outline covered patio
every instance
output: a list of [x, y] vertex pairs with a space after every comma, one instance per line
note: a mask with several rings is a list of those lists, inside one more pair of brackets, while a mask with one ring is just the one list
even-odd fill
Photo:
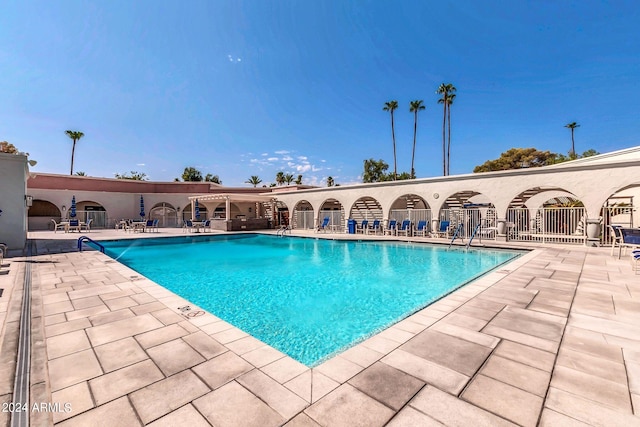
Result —
[[214, 230], [227, 231], [244, 231], [266, 229], [272, 228], [274, 217], [276, 211], [275, 207], [276, 199], [272, 196], [267, 196], [251, 194], [225, 193], [227, 194], [208, 194], [188, 196], [191, 204], [192, 219], [195, 220], [195, 205], [197, 200], [199, 205], [204, 205], [209, 215], [211, 222], [211, 228]]

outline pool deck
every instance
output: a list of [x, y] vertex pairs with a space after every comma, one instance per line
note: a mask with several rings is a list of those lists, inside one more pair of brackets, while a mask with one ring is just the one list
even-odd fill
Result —
[[[58, 407], [29, 412], [31, 425], [90, 426], [98, 425], [205, 426], [383, 426], [483, 426], [518, 425], [527, 426], [640, 425], [640, 275], [635, 275], [628, 256], [620, 260], [610, 254], [610, 249], [568, 245], [537, 245], [535, 250], [465, 286], [437, 302], [315, 368], [310, 369], [211, 314], [201, 314], [199, 308], [97, 251], [76, 252], [74, 234], [40, 232], [30, 233], [38, 252], [31, 257], [16, 256], [6, 258], [0, 272], [0, 326], [0, 401], [12, 402], [22, 295], [27, 263], [31, 269], [31, 334], [30, 403], [60, 403]], [[87, 235], [97, 239], [185, 235], [178, 230], [163, 230], [159, 233], [127, 234], [122, 231], [98, 230]], [[10, 413], [1, 411], [0, 425], [8, 425]], [[345, 238], [349, 235], [318, 234], [314, 237]]]

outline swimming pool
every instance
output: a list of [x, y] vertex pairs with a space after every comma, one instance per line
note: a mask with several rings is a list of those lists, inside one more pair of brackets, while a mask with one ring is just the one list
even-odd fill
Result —
[[108, 255], [168, 289], [306, 365], [313, 366], [378, 332], [490, 270], [517, 256], [519, 252], [496, 250], [448, 250], [437, 246], [396, 242], [345, 241], [250, 234], [224, 236], [161, 238], [102, 242]]

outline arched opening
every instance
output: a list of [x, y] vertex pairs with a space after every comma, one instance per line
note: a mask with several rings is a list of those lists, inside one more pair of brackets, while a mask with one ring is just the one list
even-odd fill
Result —
[[427, 227], [429, 227], [432, 219], [431, 209], [428, 203], [420, 196], [413, 194], [407, 194], [399, 197], [392, 203], [389, 214], [389, 220], [395, 219], [399, 223], [407, 219], [411, 221], [411, 224], [415, 226], [420, 221], [427, 221]]
[[305, 200], [301, 200], [294, 206], [291, 224], [292, 228], [299, 229], [314, 229], [314, 211], [312, 206], [309, 202]]
[[337, 199], [330, 198], [323, 202], [318, 213], [317, 224], [322, 224], [323, 220], [328, 217], [328, 226], [330, 230], [337, 231], [342, 231], [344, 226], [345, 218], [345, 211], [343, 206]]
[[486, 238], [495, 238], [497, 234], [497, 216], [495, 207], [488, 197], [481, 193], [474, 191], [461, 191], [449, 196], [444, 202], [439, 212], [439, 223], [437, 231], [447, 236], [454, 235], [464, 238], [468, 238], [474, 235]]
[[612, 244], [614, 237], [612, 230], [612, 226], [618, 226], [624, 228], [632, 228], [637, 227], [640, 223], [640, 218], [637, 211], [637, 205], [640, 198], [640, 182], [623, 187], [609, 196], [602, 206], [601, 216], [603, 220], [602, 225], [602, 242], [608, 244]]
[[[106, 209], [99, 203], [92, 201], [79, 201], [76, 205], [76, 218], [86, 223], [91, 222], [91, 228], [106, 228], [108, 225], [108, 217]], [[69, 209], [67, 209], [67, 216], [69, 212]]]
[[149, 219], [154, 220], [158, 219], [158, 227], [178, 227], [178, 214], [176, 209], [173, 205], [169, 203], [162, 202], [156, 204], [150, 209], [149, 214]]
[[560, 187], [535, 187], [524, 191], [512, 199], [507, 210], [505, 230], [510, 240], [523, 241], [532, 241], [556, 243], [565, 243], [584, 244], [586, 237], [586, 211], [581, 201], [572, 193]]
[[58, 207], [49, 201], [44, 200], [34, 199], [31, 207], [28, 208], [28, 231], [45, 230], [53, 230], [53, 224], [50, 219], [53, 219], [58, 223], [61, 219], [62, 215]]
[[384, 216], [382, 208], [379, 202], [374, 197], [364, 196], [355, 201], [351, 208], [349, 216], [350, 219], [354, 219], [357, 223], [361, 223], [361, 221], [366, 220], [371, 223], [375, 220], [382, 220]]

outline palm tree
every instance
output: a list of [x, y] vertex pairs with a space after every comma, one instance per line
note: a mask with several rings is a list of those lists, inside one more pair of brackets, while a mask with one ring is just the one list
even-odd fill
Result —
[[244, 183], [247, 183], [252, 184], [255, 189], [259, 183], [260, 184], [263, 181], [257, 176], [252, 176]]
[[281, 171], [279, 171], [276, 175], [276, 181], [277, 185], [282, 185], [285, 181], [284, 177], [284, 173]]
[[438, 100], [438, 103], [443, 104], [443, 126], [442, 133], [443, 141], [442, 139], [443, 161], [443, 175], [447, 176], [449, 171], [448, 166], [448, 152], [446, 142], [446, 130], [447, 118], [449, 118], [449, 148], [450, 146], [450, 114], [449, 107], [453, 101], [455, 95], [451, 96], [451, 92], [455, 92], [456, 88], [450, 83], [448, 84], [442, 83], [435, 92], [442, 95], [442, 98]]
[[[447, 155], [447, 175], [450, 175], [450, 161], [451, 131], [450, 108], [457, 94], [450, 93], [447, 98], [447, 110], [448, 132]], [[453, 92], [457, 89], [453, 86], [451, 88]]]
[[74, 131], [68, 130], [64, 132], [66, 133], [66, 135], [73, 140], [71, 163], [70, 175], [73, 175], [74, 153], [75, 151], [76, 142], [81, 139], [84, 135], [83, 133], [79, 131]]
[[293, 174], [292, 174], [289, 173], [284, 176], [284, 180], [288, 186], [289, 185], [295, 180], [293, 179], [295, 179]]
[[383, 108], [384, 111], [389, 111], [391, 116], [391, 121], [392, 135], [393, 143], [394, 165], [394, 181], [397, 176], [397, 171], [396, 148], [395, 136], [394, 125], [394, 110], [398, 108], [398, 102], [395, 100], [391, 100], [393, 101], [386, 102]]
[[565, 126], [565, 127], [570, 129], [571, 131], [571, 137], [572, 143], [570, 155], [573, 159], [576, 157], [575, 153], [574, 134], [574, 129], [578, 127], [580, 127], [580, 125], [575, 122], [572, 122], [566, 125]]
[[295, 182], [295, 184], [300, 185], [302, 185], [302, 176], [303, 178], [302, 174], [299, 174], [296, 179]]
[[329, 176], [327, 179], [327, 187], [331, 187], [335, 185], [335, 183], [333, 177]]
[[412, 179], [416, 177], [415, 174], [414, 165], [415, 153], [417, 130], [417, 126], [418, 112], [427, 108], [423, 104], [423, 100], [416, 100], [410, 102], [410, 112], [414, 112], [414, 132], [413, 145], [411, 167], [411, 177]]

